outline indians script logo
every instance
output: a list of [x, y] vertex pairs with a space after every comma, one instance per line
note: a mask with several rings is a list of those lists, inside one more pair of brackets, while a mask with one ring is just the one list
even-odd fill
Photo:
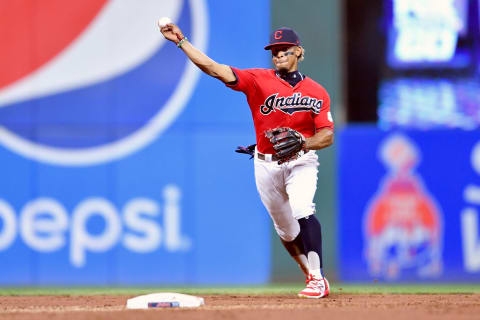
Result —
[[278, 97], [278, 93], [276, 93], [271, 95], [265, 100], [264, 104], [260, 106], [260, 110], [263, 115], [267, 115], [276, 109], [288, 114], [291, 115], [296, 112], [306, 112], [311, 111], [317, 114], [319, 113], [323, 103], [323, 100], [312, 98], [308, 96], [304, 96], [302, 97], [301, 93], [295, 93], [291, 96], [285, 97]]
[[52, 0], [39, 6], [35, 1], [2, 0], [0, 4], [0, 19], [3, 25], [3, 34], [0, 55], [0, 144], [25, 157], [57, 165], [74, 166], [93, 165], [121, 158], [144, 147], [166, 130], [184, 108], [198, 80], [199, 72], [184, 55], [178, 54], [178, 48], [165, 40], [160, 33], [156, 24], [159, 14], [171, 17], [201, 50], [205, 50], [207, 43], [207, 14], [205, 0], [183, 0], [171, 1], [145, 0], [139, 1], [107, 0], [74, 1]]
[[388, 279], [395, 279], [400, 277], [402, 273], [415, 277], [425, 278], [439, 276], [442, 271], [441, 243], [442, 237], [442, 219], [440, 211], [431, 195], [424, 188], [421, 177], [414, 172], [415, 167], [420, 160], [420, 156], [414, 144], [405, 137], [400, 135], [395, 135], [388, 138], [381, 147], [381, 159], [388, 168], [389, 172], [382, 182], [378, 191], [368, 206], [364, 222], [365, 248], [364, 252], [369, 266], [369, 271], [372, 276]]

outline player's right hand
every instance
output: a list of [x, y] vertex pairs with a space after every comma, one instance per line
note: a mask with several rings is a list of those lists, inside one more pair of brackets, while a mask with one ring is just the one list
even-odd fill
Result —
[[160, 28], [160, 31], [166, 39], [171, 41], [177, 43], [184, 38], [184, 36], [182, 32], [178, 26], [172, 23], [170, 23]]

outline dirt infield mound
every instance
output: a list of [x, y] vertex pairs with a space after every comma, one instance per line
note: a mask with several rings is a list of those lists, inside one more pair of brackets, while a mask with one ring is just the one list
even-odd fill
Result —
[[206, 305], [200, 308], [186, 309], [125, 310], [126, 300], [132, 296], [107, 296], [103, 295], [85, 296], [0, 296], [0, 319], [66, 319], [70, 320], [85, 319], [114, 319], [118, 320], [137, 319], [160, 319], [187, 320], [206, 319], [210, 320], [223, 319], [233, 319], [260, 320], [273, 319], [277, 320], [312, 319], [366, 319], [371, 320], [380, 319], [384, 320], [409, 319], [417, 320], [426, 319], [480, 319], [480, 294], [426, 294], [422, 295], [404, 294], [334, 294], [325, 299], [301, 299], [294, 296], [284, 295], [204, 295]]

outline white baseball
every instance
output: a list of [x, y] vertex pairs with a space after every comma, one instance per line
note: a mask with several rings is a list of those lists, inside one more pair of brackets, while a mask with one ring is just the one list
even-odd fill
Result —
[[158, 26], [161, 28], [165, 26], [167, 24], [172, 23], [172, 20], [168, 17], [161, 17], [158, 21]]

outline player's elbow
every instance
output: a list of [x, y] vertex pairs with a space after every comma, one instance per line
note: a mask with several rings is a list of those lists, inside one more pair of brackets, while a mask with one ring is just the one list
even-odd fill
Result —
[[319, 145], [319, 149], [322, 149], [330, 146], [333, 145], [334, 141], [334, 135], [332, 130], [328, 130], [328, 129], [322, 132], [320, 141]]
[[215, 63], [211, 62], [203, 64], [197, 64], [197, 65], [202, 71], [208, 75], [213, 77], [217, 77], [218, 75], [217, 71], [216, 73], [216, 68]]
[[220, 64], [216, 64], [212, 69], [212, 73], [211, 76], [216, 78], [224, 82], [225, 83], [231, 82], [236, 80], [236, 77], [233, 72], [229, 66]]
[[333, 132], [330, 132], [332, 133], [327, 136], [325, 141], [326, 147], [328, 147], [332, 145], [333, 145], [334, 141], [334, 137]]

